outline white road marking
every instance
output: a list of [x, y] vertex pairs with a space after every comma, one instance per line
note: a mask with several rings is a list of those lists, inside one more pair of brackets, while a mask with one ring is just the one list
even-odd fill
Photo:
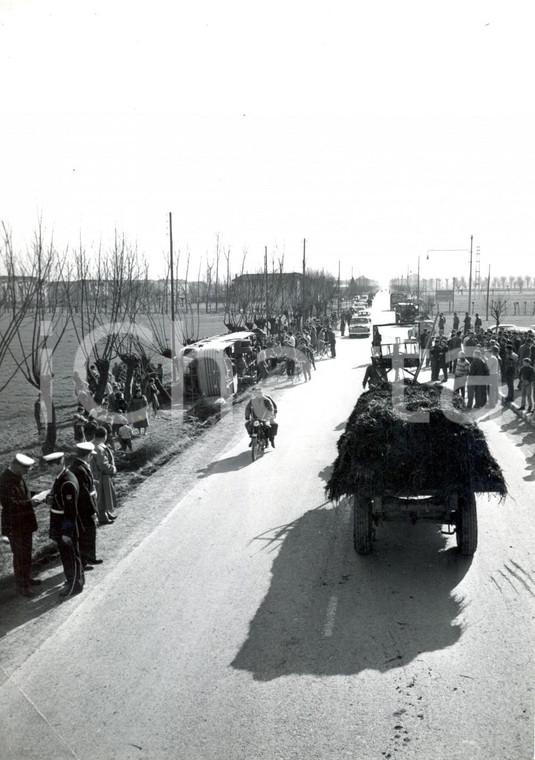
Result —
[[327, 607], [326, 620], [324, 626], [323, 632], [325, 638], [331, 637], [333, 634], [334, 627], [338, 602], [338, 597], [334, 595], [330, 597], [329, 602]]

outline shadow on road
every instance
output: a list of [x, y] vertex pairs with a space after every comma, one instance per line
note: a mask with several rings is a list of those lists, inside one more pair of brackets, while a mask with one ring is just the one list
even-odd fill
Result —
[[[197, 471], [200, 479], [218, 473], [222, 473], [239, 470], [251, 464], [252, 463], [250, 447], [245, 449], [245, 450], [236, 455], [215, 461], [211, 463], [204, 468]], [[247, 443], [243, 444], [247, 446]]]
[[[18, 595], [14, 587], [14, 581], [13, 576], [3, 579], [0, 585], [0, 604], [2, 611], [0, 622], [0, 638], [6, 636], [9, 632], [42, 615], [63, 602], [58, 594], [65, 579], [59, 557], [55, 556], [37, 566], [34, 562], [34, 570], [39, 570], [39, 575], [42, 579], [42, 585], [33, 588], [35, 596], [27, 599]], [[45, 578], [41, 573], [46, 570]]]
[[444, 649], [456, 643], [462, 634], [461, 624], [456, 621], [462, 609], [462, 600], [452, 592], [468, 571], [471, 560], [461, 559], [454, 549], [445, 550], [445, 538], [434, 524], [409, 525], [393, 523], [379, 529], [374, 551], [370, 556], [359, 556], [353, 550], [350, 506], [347, 501], [337, 508], [311, 510], [289, 526], [282, 526], [252, 540], [264, 542], [266, 552], [281, 547], [273, 563], [271, 587], [250, 624], [248, 637], [232, 663], [233, 668], [249, 671], [255, 679], [265, 681], [291, 674], [347, 675], [370, 669], [381, 671], [403, 666], [424, 652]]

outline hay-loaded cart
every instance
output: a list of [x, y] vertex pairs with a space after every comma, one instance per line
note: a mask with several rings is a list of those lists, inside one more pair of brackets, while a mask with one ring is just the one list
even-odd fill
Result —
[[404, 383], [395, 388], [388, 382], [361, 395], [338, 442], [338, 454], [326, 490], [330, 499], [351, 498], [353, 505], [353, 530], [355, 551], [360, 554], [368, 554], [372, 549], [376, 526], [386, 521], [430, 521], [444, 526], [443, 532], [456, 535], [458, 548], [463, 556], [471, 556], [477, 548], [478, 535], [476, 493], [491, 492], [506, 496], [506, 486], [499, 466], [490, 454], [483, 434], [461, 406], [461, 401], [441, 385]]

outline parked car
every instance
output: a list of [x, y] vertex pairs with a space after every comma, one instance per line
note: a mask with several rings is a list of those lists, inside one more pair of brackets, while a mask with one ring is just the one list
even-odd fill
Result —
[[349, 338], [365, 337], [369, 337], [371, 333], [372, 321], [368, 316], [356, 315], [352, 317], [349, 326]]
[[503, 323], [498, 326], [494, 325], [488, 328], [490, 333], [495, 333], [501, 330], [510, 331], [519, 331], [519, 329], [516, 325], [508, 323]]

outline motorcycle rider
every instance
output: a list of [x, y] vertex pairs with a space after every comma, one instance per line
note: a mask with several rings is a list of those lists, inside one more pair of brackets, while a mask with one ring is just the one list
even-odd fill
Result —
[[[277, 410], [275, 403], [271, 397], [264, 395], [262, 387], [256, 384], [252, 389], [253, 395], [247, 404], [245, 410], [245, 417], [246, 421], [245, 426], [250, 436], [252, 435], [254, 420], [260, 420], [266, 423], [268, 427], [267, 433], [269, 441], [274, 449], [275, 447], [275, 439], [278, 429], [278, 424], [274, 421]], [[249, 446], [253, 445], [251, 440]]]

